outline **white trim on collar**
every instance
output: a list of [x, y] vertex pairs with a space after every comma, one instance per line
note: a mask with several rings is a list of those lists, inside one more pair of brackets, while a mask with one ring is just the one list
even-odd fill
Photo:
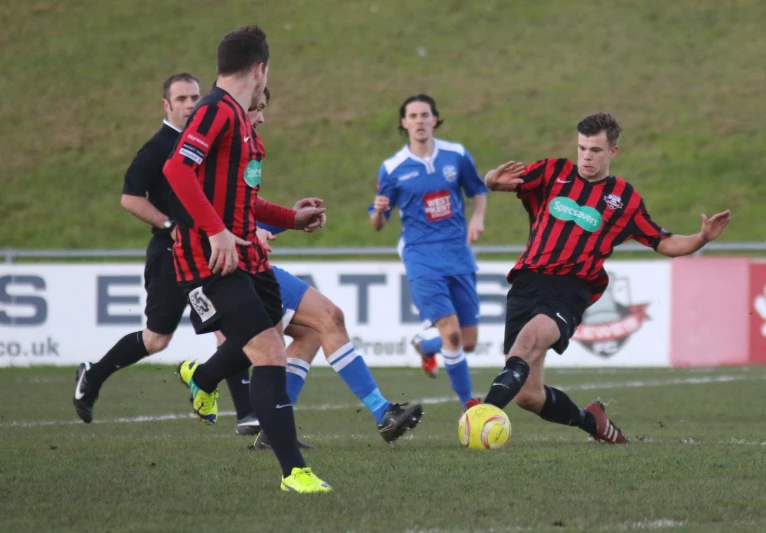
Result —
[[177, 128], [166, 119], [163, 119], [163, 124], [168, 126], [178, 132], [182, 132], [182, 130]]
[[434, 150], [429, 158], [422, 158], [414, 154], [409, 148], [408, 144], [404, 146], [404, 150], [405, 149], [408, 156], [412, 159], [423, 164], [426, 168], [427, 173], [430, 174], [435, 172], [434, 162], [439, 152], [439, 149], [435, 141], [434, 146]]

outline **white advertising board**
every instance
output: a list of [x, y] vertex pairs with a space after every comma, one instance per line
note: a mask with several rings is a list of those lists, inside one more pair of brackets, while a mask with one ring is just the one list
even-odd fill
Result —
[[[85, 360], [96, 361], [123, 336], [144, 327], [143, 265], [135, 263], [119, 264], [55, 264], [0, 265], [0, 366], [55, 365], [72, 365]], [[669, 366], [670, 261], [612, 261], [606, 265], [612, 280], [605, 296], [586, 312], [582, 325], [564, 356], [550, 352], [547, 364], [553, 366]], [[417, 311], [412, 304], [402, 264], [392, 262], [356, 262], [281, 262], [280, 266], [305, 279], [337, 304], [345, 313], [347, 328], [353, 341], [371, 366], [419, 366], [419, 359], [409, 342], [413, 335], [422, 330]], [[501, 367], [506, 293], [509, 287], [505, 279], [509, 263], [484, 261], [479, 263], [478, 289], [481, 304], [481, 319], [478, 348], [468, 359], [472, 366]], [[172, 363], [191, 358], [204, 361], [216, 349], [213, 335], [196, 336], [185, 318], [168, 349], [147, 359], [152, 362]], [[320, 351], [316, 365], [326, 364]]]

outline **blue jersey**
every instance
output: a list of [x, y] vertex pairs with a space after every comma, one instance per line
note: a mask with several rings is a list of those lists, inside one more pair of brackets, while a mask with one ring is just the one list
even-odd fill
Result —
[[467, 231], [463, 193], [468, 197], [487, 194], [487, 189], [476, 169], [472, 158], [462, 145], [435, 139], [433, 155], [427, 160], [416, 156], [406, 146], [382, 164], [378, 177], [378, 194], [389, 198], [391, 208], [399, 207], [403, 229], [399, 244], [399, 249], [409, 278], [452, 275], [473, 272], [477, 269], [473, 253], [467, 243]]

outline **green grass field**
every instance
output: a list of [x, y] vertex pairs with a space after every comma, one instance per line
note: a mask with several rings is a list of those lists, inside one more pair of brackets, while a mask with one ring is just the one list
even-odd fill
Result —
[[[202, 77], [204, 90], [213, 81], [216, 43], [228, 31], [244, 23], [259, 23], [267, 30], [272, 51], [270, 84], [274, 97], [263, 132], [267, 147], [263, 196], [287, 204], [301, 196], [322, 194], [330, 210], [328, 227], [318, 235], [284, 236], [279, 245], [395, 245], [395, 228], [375, 235], [366, 221], [366, 207], [373, 195], [377, 168], [403, 144], [395, 131], [397, 107], [405, 97], [424, 90], [436, 97], [446, 122], [440, 136], [466, 144], [483, 172], [513, 157], [527, 161], [549, 156], [574, 156], [574, 125], [583, 115], [602, 109], [614, 111], [624, 124], [622, 152], [612, 171], [630, 179], [644, 196], [655, 220], [678, 234], [698, 231], [700, 214], [731, 208], [734, 214], [726, 240], [762, 240], [760, 198], [766, 195], [763, 169], [766, 164], [766, 135], [759, 117], [766, 115], [762, 61], [766, 42], [766, 3], [760, 0], [650, 0], [509, 2], [441, 0], [341, 1], [189, 0], [106, 2], [99, 0], [29, 0], [6, 3], [0, 11], [2, 56], [0, 115], [0, 217], [0, 246], [31, 248], [144, 247], [148, 230], [118, 206], [124, 171], [138, 148], [160, 125], [159, 85], [170, 72], [189, 69]], [[520, 206], [509, 196], [491, 195], [484, 243], [519, 244], [526, 240], [528, 224]]]
[[[0, 410], [0, 532], [54, 532], [320, 532], [603, 532], [653, 530], [687, 532], [754, 532], [766, 529], [763, 489], [766, 476], [763, 391], [766, 367], [683, 370], [550, 370], [547, 378], [583, 405], [598, 396], [609, 404], [607, 409], [633, 442], [621, 447], [591, 443], [580, 430], [552, 425], [509, 405], [508, 412], [513, 424], [513, 445], [501, 451], [461, 450], [457, 437], [458, 403], [450, 398], [447, 379], [428, 380], [418, 369], [376, 369], [380, 387], [392, 400], [425, 399], [426, 415], [412, 436], [389, 446], [378, 437], [372, 420], [331, 370], [313, 369], [296, 413], [300, 437], [316, 447], [305, 454], [311, 466], [335, 487], [330, 495], [304, 496], [280, 492], [278, 466], [271, 452], [248, 451], [249, 439], [234, 435], [234, 419], [229, 413], [211, 428], [189, 418], [186, 394], [169, 367], [146, 365], [119, 372], [105, 386], [96, 407], [97, 424], [85, 425], [76, 420], [71, 403], [73, 372], [71, 368], [2, 369], [0, 378], [3, 401]], [[481, 393], [495, 373], [489, 370], [474, 370], [474, 389]], [[221, 408], [231, 408], [227, 397]]]

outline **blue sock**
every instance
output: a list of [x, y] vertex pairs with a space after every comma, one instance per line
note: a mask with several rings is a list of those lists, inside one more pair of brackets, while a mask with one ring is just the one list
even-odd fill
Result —
[[287, 358], [286, 381], [287, 393], [293, 405], [297, 403], [298, 398], [303, 387], [308, 373], [310, 369], [310, 364], [298, 358]]
[[378, 424], [382, 423], [385, 413], [391, 405], [382, 395], [364, 359], [358, 353], [351, 342], [348, 342], [326, 359], [355, 395], [361, 400], [374, 416]]
[[421, 347], [424, 353], [429, 354], [436, 354], [442, 350], [442, 341], [440, 335], [430, 339], [422, 340]]
[[472, 398], [472, 385], [469, 370], [464, 352], [461, 349], [455, 352], [450, 352], [443, 349], [441, 353], [444, 360], [446, 371], [450, 379], [452, 388], [458, 395], [463, 406]]

